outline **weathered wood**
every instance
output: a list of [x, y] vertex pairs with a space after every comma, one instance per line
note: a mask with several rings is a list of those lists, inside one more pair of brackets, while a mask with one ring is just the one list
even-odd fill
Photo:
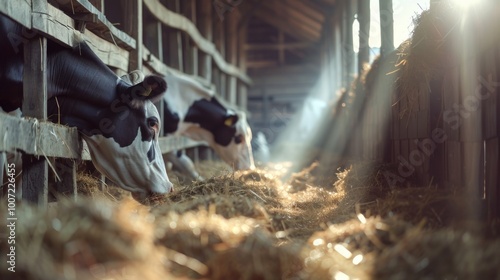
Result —
[[[47, 118], [47, 108], [46, 104], [47, 96], [47, 38], [36, 36], [24, 44], [24, 60], [23, 83], [23, 98], [22, 111], [25, 116], [37, 118], [43, 121]], [[48, 203], [48, 164], [44, 157], [35, 158], [34, 156], [27, 154], [23, 156], [23, 175], [22, 196], [24, 200], [44, 206]], [[43, 1], [33, 1], [33, 6], [38, 9], [34, 11], [41, 12], [46, 11]]]
[[55, 159], [55, 168], [58, 176], [61, 180], [56, 182], [58, 193], [63, 195], [76, 201], [77, 195], [77, 174], [75, 161], [70, 159]]
[[498, 137], [493, 139], [486, 141], [486, 149], [485, 154], [486, 158], [485, 171], [485, 188], [487, 204], [488, 214], [488, 219], [491, 221], [500, 217], [500, 205], [499, 180], [500, 150]]
[[105, 4], [105, 0], [89, 0], [90, 3], [97, 9], [101, 12], [104, 13]]
[[227, 88], [226, 86], [227, 94], [227, 100], [230, 104], [235, 105], [236, 105], [237, 101], [237, 81], [236, 77], [230, 76], [227, 79]]
[[129, 71], [138, 70], [142, 70], [142, 62], [143, 40], [143, 18], [142, 14], [143, 2], [142, 0], [126, 0], [124, 6], [124, 29], [136, 42], [135, 49], [130, 51], [129, 60]]
[[192, 147], [200, 146], [201, 145], [206, 146], [207, 144], [203, 142], [199, 142], [192, 140], [189, 138], [178, 136], [169, 136], [167, 137], [163, 137], [159, 139], [159, 143], [160, 149], [162, 153], [166, 153], [172, 151], [180, 150]]
[[358, 73], [362, 73], [365, 64], [369, 62], [370, 58], [369, 36], [370, 30], [370, 0], [358, 0], [358, 9], [359, 33], [359, 41], [358, 64]]
[[238, 99], [237, 104], [243, 111], [247, 111], [248, 105], [248, 91], [247, 86], [243, 83], [240, 82], [238, 86], [238, 96], [237, 94]]
[[162, 61], [163, 60], [162, 37], [162, 24], [155, 20], [149, 21], [145, 17], [144, 32], [144, 38], [143, 42], [146, 47], [157, 57]]
[[82, 154], [83, 146], [76, 129], [31, 118], [29, 119], [22, 119], [4, 113], [0, 113], [0, 135], [9, 135], [9, 137], [5, 137], [3, 141], [0, 141], [0, 151], [5, 152], [13, 152], [19, 150], [32, 155], [79, 159], [89, 159], [88, 154]]
[[[87, 0], [74, 0], [70, 1], [66, 0], [57, 0], [60, 9], [69, 14], [75, 14], [74, 19], [79, 18], [78, 19], [86, 22], [86, 27], [100, 37], [110, 42], [116, 42], [119, 46], [129, 50], [135, 49], [137, 45], [140, 45], [134, 38], [126, 34], [125, 32], [118, 29], [104, 16], [104, 14], [95, 7]], [[129, 19], [131, 20], [137, 20], [138, 16], [142, 18], [142, 12], [134, 11], [139, 15]]]
[[392, 0], [379, 0], [380, 18], [380, 23], [381, 47], [380, 51], [381, 55], [385, 55], [390, 52], [394, 50], [394, 30], [393, 9], [393, 5]]
[[31, 13], [31, 1], [20, 1], [4, 0], [0, 0], [0, 13], [7, 15], [15, 21], [27, 28], [31, 29], [32, 16]]
[[[212, 27], [212, 3], [209, 1], [198, 1], [198, 10], [197, 8], [198, 16], [198, 27], [200, 31], [202, 36], [204, 36], [207, 41], [211, 42], [213, 38]], [[212, 77], [212, 56], [205, 52], [200, 52], [199, 57], [200, 61], [199, 66], [199, 76], [203, 77], [209, 81], [211, 81]]]
[[169, 10], [165, 7], [157, 0], [144, 0], [144, 4], [154, 16], [164, 24], [172, 28], [188, 33], [193, 41], [198, 47], [202, 51], [211, 55], [217, 66], [224, 72], [229, 75], [236, 76], [241, 80], [248, 84], [251, 84], [251, 80], [246, 74], [241, 72], [237, 67], [226, 62], [221, 55], [215, 48], [214, 44], [206, 40], [200, 33], [194, 24], [190, 20], [183, 16]]

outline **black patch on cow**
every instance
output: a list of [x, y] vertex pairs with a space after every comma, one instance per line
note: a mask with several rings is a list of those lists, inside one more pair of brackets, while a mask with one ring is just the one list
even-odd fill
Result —
[[230, 116], [234, 115], [227, 112], [229, 111], [214, 98], [210, 99], [202, 99], [195, 102], [191, 105], [184, 119], [185, 122], [197, 123], [203, 128], [209, 131], [214, 135], [214, 139], [217, 144], [224, 146], [229, 145], [235, 135], [236, 131], [235, 125], [228, 126], [223, 122]]
[[173, 133], [178, 130], [178, 126], [180, 122], [180, 118], [178, 114], [171, 109], [167, 101], [166, 103], [164, 100], [164, 111], [163, 122], [164, 134], [168, 134]]
[[149, 162], [152, 162], [155, 158], [155, 154], [154, 145], [151, 145], [151, 146], [147, 153], [148, 158]]

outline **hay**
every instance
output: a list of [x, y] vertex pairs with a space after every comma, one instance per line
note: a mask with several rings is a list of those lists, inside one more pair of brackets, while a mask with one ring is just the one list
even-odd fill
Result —
[[305, 260], [306, 267], [305, 271], [310, 279], [334, 279], [344, 274], [352, 279], [370, 279], [370, 269], [376, 255], [382, 252], [388, 247], [398, 243], [403, 237], [406, 231], [410, 229], [410, 225], [400, 221], [394, 220], [384, 220], [379, 217], [366, 219], [362, 214], [359, 218], [350, 220], [344, 223], [330, 226], [327, 230], [314, 234], [308, 241], [302, 253]]
[[117, 202], [129, 197], [131, 193], [112, 184], [106, 184], [104, 191], [100, 188], [102, 183], [100, 179], [87, 172], [77, 172], [77, 190], [78, 194], [86, 197], [93, 198], [106, 198], [112, 201]]
[[[227, 174], [185, 186], [149, 207], [142, 206], [129, 198], [114, 203], [104, 202], [100, 199], [59, 202], [56, 208], [43, 211], [20, 203], [18, 207], [18, 276], [24, 279], [201, 279], [344, 279], [433, 279], [432, 271], [438, 271], [435, 279], [495, 279], [493, 263], [497, 263], [499, 225], [475, 221], [474, 228], [457, 226], [457, 222], [470, 208], [464, 206], [467, 196], [431, 187], [414, 187], [408, 179], [408, 184], [392, 187], [385, 180], [384, 171], [394, 171], [394, 166], [367, 162], [362, 162], [338, 169], [338, 165], [314, 164], [296, 173], [284, 184], [279, 179], [288, 172], [283, 164], [270, 165], [265, 169]], [[0, 264], [0, 278], [6, 276], [6, 261]], [[0, 238], [0, 251], [5, 252], [8, 245]], [[304, 187], [290, 192], [290, 184], [295, 183]], [[6, 206], [1, 204], [1, 215], [7, 215]]]
[[476, 236], [466, 232], [447, 230], [424, 232], [416, 230], [410, 230], [401, 241], [378, 256], [376, 263], [373, 267], [373, 279], [500, 279], [500, 240], [486, 241]]
[[[43, 210], [24, 204], [18, 204], [16, 211], [18, 218], [16, 225], [16, 278], [21, 279], [89, 279], [93, 278], [122, 279], [155, 279], [159, 275], [169, 276], [161, 263], [159, 251], [155, 249], [153, 242], [153, 225], [149, 214], [136, 208], [136, 203], [129, 201], [117, 205], [101, 200], [92, 200], [82, 199], [76, 202], [68, 200], [61, 200], [55, 208]], [[0, 264], [1, 273], [12, 273], [6, 270], [6, 262]], [[7, 213], [6, 205], [2, 202], [0, 215]], [[3, 241], [0, 246], [3, 252], [7, 251], [7, 244]]]
[[173, 250], [206, 265], [195, 270], [185, 266], [173, 267], [173, 272], [179, 275], [197, 278], [202, 277], [208, 277], [212, 279], [279, 279], [287, 273], [293, 273], [297, 265], [300, 267], [300, 259], [292, 252], [274, 246], [276, 240], [268, 233], [258, 228], [258, 223], [251, 219], [242, 217], [227, 219], [213, 213], [202, 210], [197, 212], [187, 212], [181, 215], [171, 212], [157, 217], [157, 243], [169, 250]]

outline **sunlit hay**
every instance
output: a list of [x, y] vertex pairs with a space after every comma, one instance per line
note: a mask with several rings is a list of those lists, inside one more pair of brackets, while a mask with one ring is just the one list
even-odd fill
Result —
[[77, 191], [79, 195], [81, 195], [92, 198], [100, 198], [104, 197], [112, 201], [116, 202], [128, 197], [130, 197], [130, 193], [120, 188], [113, 185], [106, 185], [104, 192], [101, 188], [101, 183], [100, 179], [86, 172], [77, 172]]
[[196, 164], [195, 165], [196, 169], [200, 175], [204, 178], [209, 178], [227, 175], [232, 173], [233, 171], [232, 167], [231, 167], [226, 163], [222, 161], [218, 160], [203, 160]]
[[276, 246], [276, 240], [266, 232], [260, 230], [256, 230], [246, 237], [238, 246], [219, 251], [216, 256], [209, 261], [208, 265], [212, 271], [210, 279], [266, 279], [270, 280], [279, 279], [299, 279], [299, 273], [303, 268], [303, 261], [300, 256], [299, 251], [290, 246]]
[[[156, 231], [157, 244], [175, 252], [184, 255], [184, 258], [173, 259], [173, 262], [178, 264], [172, 267], [172, 271], [177, 274], [193, 277], [200, 276], [208, 276], [212, 268], [206, 266], [209, 261], [222, 251], [238, 246], [246, 237], [254, 231], [258, 224], [252, 219], [241, 217], [230, 219], [226, 219], [221, 216], [205, 211], [179, 213], [171, 212], [163, 213], [162, 215], [156, 214], [156, 222], [157, 226]], [[219, 266], [224, 264], [218, 263]]]
[[[156, 279], [160, 276], [169, 277], [161, 261], [160, 252], [156, 250], [153, 241], [154, 228], [152, 216], [139, 208], [135, 202], [123, 202], [119, 205], [112, 204], [108, 201], [81, 199], [78, 201], [60, 200], [55, 208], [45, 210], [24, 204], [19, 203], [16, 212], [17, 217], [16, 228], [16, 276], [22, 279]], [[2, 261], [1, 268], [2, 274], [6, 272], [6, 262]], [[0, 215], [7, 215], [6, 206], [2, 204], [2, 210]], [[7, 243], [1, 242], [2, 252], [6, 252]]]
[[448, 230], [430, 231], [423, 232], [416, 230], [412, 230], [399, 242], [392, 247], [385, 250], [376, 259], [373, 266], [373, 279], [496, 279], [500, 279], [500, 240], [486, 240], [466, 232]]
[[306, 267], [306, 271], [310, 279], [353, 279], [371, 279], [370, 275], [370, 271], [377, 254], [398, 243], [403, 237], [406, 232], [410, 229], [410, 225], [394, 219], [388, 220], [384, 220], [379, 217], [366, 218], [360, 214], [359, 218], [353, 219], [341, 224], [331, 225], [328, 229], [316, 233], [310, 237], [302, 252], [302, 256], [305, 260]]
[[259, 222], [259, 224], [268, 229], [273, 231], [272, 223], [272, 219], [263, 205], [254, 199], [243, 196], [236, 196], [216, 194], [200, 196], [193, 197], [193, 199], [178, 203], [164, 204], [157, 207], [153, 208], [153, 214], [157, 216], [170, 212], [175, 212], [180, 214], [192, 211], [202, 210], [211, 211], [215, 214], [220, 215], [227, 219], [238, 217], [247, 217], [252, 218]]
[[456, 39], [459, 34], [460, 17], [457, 13], [457, 8], [449, 1], [443, 1], [436, 5], [435, 9], [424, 11], [414, 20], [415, 27], [410, 40], [404, 41], [398, 49], [399, 56], [398, 67], [399, 79], [396, 80], [396, 87], [398, 94], [398, 100], [407, 99], [400, 111], [400, 117], [418, 109], [419, 92], [429, 90], [429, 84], [432, 79], [440, 75], [442, 71], [456, 65], [458, 61], [456, 48], [460, 46], [460, 42]]
[[240, 171], [225, 175], [211, 178], [201, 182], [194, 182], [190, 185], [181, 187], [158, 203], [181, 203], [195, 199], [197, 197], [215, 194], [216, 195], [222, 195], [251, 198], [261, 202], [263, 205], [279, 205], [278, 197], [275, 186], [280, 184], [279, 180], [275, 177], [268, 174], [260, 170], [255, 170], [251, 171]]

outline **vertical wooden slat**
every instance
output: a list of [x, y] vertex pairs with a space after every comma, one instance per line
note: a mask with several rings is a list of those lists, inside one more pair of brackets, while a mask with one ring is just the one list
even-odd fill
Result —
[[126, 0], [124, 6], [124, 29], [130, 36], [136, 40], [136, 49], [131, 51], [129, 57], [129, 72], [135, 70], [142, 70], [142, 60], [143, 38], [143, 25], [142, 0]]
[[57, 189], [59, 193], [64, 195], [76, 201], [77, 196], [77, 192], [76, 165], [74, 160], [68, 159], [56, 159], [55, 164], [56, 162], [56, 171], [61, 180], [57, 182]]
[[248, 96], [248, 89], [246, 85], [242, 82], [239, 83], [238, 98], [238, 106], [243, 110], [247, 110]]
[[[212, 31], [212, 13], [213, 9], [211, 1], [197, 1], [198, 7], [197, 11], [198, 19], [198, 28], [200, 32], [207, 40], [211, 41], [213, 40]], [[212, 80], [212, 57], [204, 53], [200, 53], [199, 56], [200, 61], [199, 65], [200, 67], [199, 72], [200, 76], [205, 78], [208, 82]]]
[[499, 194], [498, 186], [499, 180], [499, 168], [500, 164], [499, 160], [500, 158], [499, 141], [498, 137], [487, 141], [486, 142], [485, 161], [486, 159], [485, 172], [485, 187], [487, 203], [488, 215], [488, 219], [491, 221], [495, 219], [500, 217]]
[[365, 64], [369, 62], [370, 56], [369, 40], [370, 26], [370, 0], [358, 0], [358, 19], [360, 28], [359, 31], [359, 42], [358, 65], [358, 73], [362, 73]]
[[394, 50], [394, 34], [393, 5], [392, 0], [379, 0], [380, 18], [381, 42], [381, 47], [380, 52], [382, 56], [383, 56], [390, 52]]
[[[22, 109], [24, 116], [37, 118], [43, 121], [47, 118], [47, 108], [46, 104], [47, 96], [47, 77], [46, 73], [47, 67], [47, 38], [36, 36], [24, 44], [24, 56], [23, 91], [23, 102]], [[22, 198], [27, 201], [39, 204], [44, 207], [48, 202], [48, 163], [44, 157], [35, 157], [27, 154], [22, 156], [23, 164], [23, 173]], [[33, 1], [33, 11], [39, 11], [44, 10], [44, 4], [47, 5], [47, 1]]]

